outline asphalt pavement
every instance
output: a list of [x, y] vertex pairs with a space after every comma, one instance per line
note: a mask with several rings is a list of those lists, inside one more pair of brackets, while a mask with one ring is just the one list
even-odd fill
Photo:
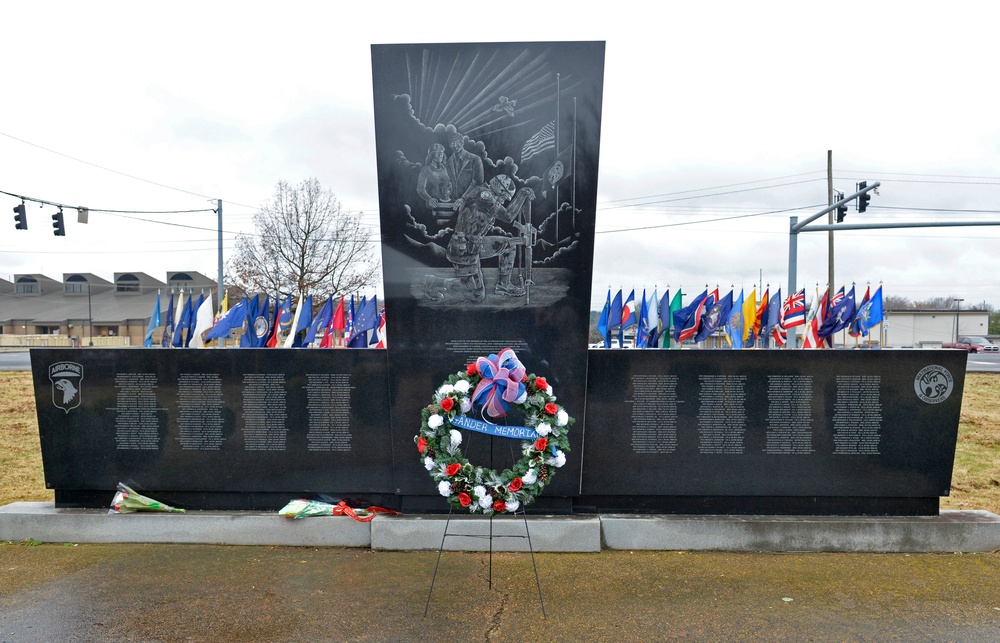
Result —
[[621, 641], [1000, 641], [1000, 554], [791, 554], [604, 551], [592, 554], [535, 554], [538, 584], [529, 553], [444, 552], [431, 594], [437, 551], [389, 552], [366, 549], [188, 545], [97, 545], [0, 543], [0, 641], [215, 641]]

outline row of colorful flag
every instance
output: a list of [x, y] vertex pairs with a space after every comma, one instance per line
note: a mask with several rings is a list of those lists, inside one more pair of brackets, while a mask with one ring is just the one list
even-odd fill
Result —
[[597, 325], [605, 348], [611, 348], [613, 331], [618, 330], [618, 348], [624, 348], [624, 330], [636, 326], [634, 347], [639, 348], [669, 348], [688, 341], [701, 342], [714, 334], [722, 334], [731, 348], [783, 348], [787, 341], [787, 330], [804, 325], [803, 348], [833, 348], [833, 334], [846, 330], [853, 338], [868, 337], [870, 329], [883, 322], [883, 301], [881, 284], [872, 296], [868, 287], [859, 303], [855, 297], [854, 284], [847, 293], [843, 286], [831, 297], [828, 290], [820, 296], [819, 291], [807, 310], [805, 287], [782, 300], [780, 287], [772, 296], [767, 287], [758, 300], [756, 288], [745, 297], [743, 289], [736, 298], [733, 290], [721, 298], [718, 289], [710, 291], [706, 289], [687, 305], [682, 304], [683, 294], [680, 288], [671, 299], [669, 290], [660, 298], [656, 290], [647, 299], [645, 289], [637, 305], [634, 288], [623, 302], [623, 289], [612, 297], [610, 288]]
[[158, 292], [143, 346], [152, 348], [155, 329], [164, 328], [158, 345], [165, 347], [207, 347], [211, 341], [229, 339], [233, 330], [240, 330], [238, 347], [255, 348], [304, 348], [311, 347], [386, 348], [385, 308], [378, 309], [377, 297], [361, 297], [355, 306], [355, 296], [328, 297], [314, 314], [313, 296], [300, 297], [295, 306], [290, 294], [283, 299], [276, 297], [273, 306], [268, 295], [262, 294], [247, 297], [229, 309], [227, 292], [217, 314], [213, 314], [212, 296], [188, 294], [186, 301], [182, 290], [176, 302], [172, 292], [165, 315], [161, 313], [161, 298]]

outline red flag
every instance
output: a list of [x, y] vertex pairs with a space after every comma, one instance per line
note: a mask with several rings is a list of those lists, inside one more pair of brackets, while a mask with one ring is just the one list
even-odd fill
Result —
[[386, 323], [386, 314], [384, 306], [381, 311], [380, 319], [377, 327], [376, 334], [377, 340], [376, 348], [386, 348], [386, 331], [385, 327]]
[[327, 325], [325, 333], [319, 347], [322, 348], [333, 348], [334, 331], [341, 331], [345, 328], [344, 313], [344, 296], [339, 302]]
[[265, 343], [265, 347], [274, 348], [278, 345], [278, 341], [280, 334], [280, 324], [282, 316], [286, 309], [286, 305], [290, 304], [290, 296], [285, 303], [280, 303], [280, 298], [276, 306], [274, 324], [269, 337]]

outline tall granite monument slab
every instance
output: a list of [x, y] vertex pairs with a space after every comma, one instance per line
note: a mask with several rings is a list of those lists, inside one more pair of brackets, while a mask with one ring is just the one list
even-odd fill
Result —
[[[420, 410], [444, 379], [476, 358], [512, 347], [528, 371], [546, 377], [578, 424], [570, 445], [578, 453], [582, 445], [602, 94], [604, 43], [598, 42], [374, 45], [372, 49], [376, 142], [386, 307], [390, 339], [388, 345], [394, 452], [416, 461], [413, 438], [419, 425]], [[395, 467], [395, 486], [401, 495], [436, 494], [423, 467]], [[546, 497], [571, 496], [579, 491], [580, 459], [573, 456], [546, 491]], [[486, 453], [467, 455], [497, 463], [510, 459], [510, 445], [499, 439]]]

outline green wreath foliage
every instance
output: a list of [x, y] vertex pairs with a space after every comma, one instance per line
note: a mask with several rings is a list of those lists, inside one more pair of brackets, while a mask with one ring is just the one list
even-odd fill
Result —
[[473, 410], [472, 394], [483, 378], [474, 364], [469, 364], [465, 371], [453, 374], [438, 388], [430, 404], [422, 409], [420, 431], [414, 438], [424, 466], [438, 486], [438, 491], [456, 509], [488, 515], [514, 512], [532, 503], [552, 479], [556, 469], [562, 466], [570, 449], [568, 435], [570, 427], [575, 421], [556, 401], [552, 388], [544, 378], [532, 374], [524, 376], [525, 394], [521, 400], [509, 404], [523, 413], [525, 426], [534, 430], [541, 436], [536, 440], [521, 440], [521, 457], [512, 467], [499, 472], [486, 467], [474, 465], [464, 456], [460, 448], [462, 433], [452, 422], [457, 416], [466, 414]]

